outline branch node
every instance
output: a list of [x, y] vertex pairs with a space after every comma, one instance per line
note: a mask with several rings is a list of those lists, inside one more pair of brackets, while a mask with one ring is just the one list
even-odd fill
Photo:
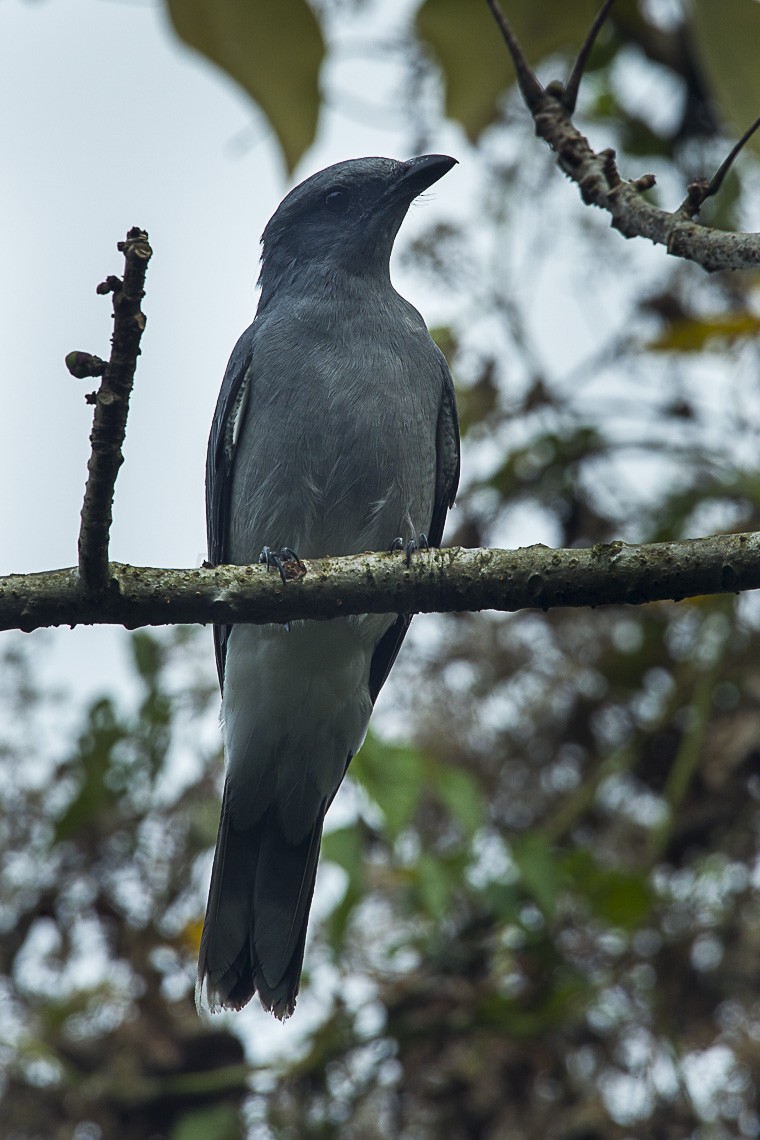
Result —
[[545, 94], [554, 99], [562, 105], [565, 92], [565, 88], [563, 82], [555, 79], [549, 82], [544, 89]]
[[699, 178], [690, 183], [687, 189], [687, 197], [676, 212], [685, 215], [693, 219], [698, 215], [705, 201], [718, 193], [728, 173], [736, 158], [752, 136], [760, 126], [760, 115], [744, 133], [736, 143], [719, 167], [711, 179]]
[[114, 275], [110, 275], [95, 288], [98, 295], [106, 295], [112, 292], [117, 294], [122, 288], [123, 283], [121, 279]]
[[68, 353], [65, 358], [65, 364], [70, 374], [77, 379], [100, 376], [104, 374], [107, 363], [93, 354], [75, 350]]
[[579, 186], [584, 203], [604, 209], [611, 215], [611, 225], [626, 238], [643, 237], [663, 246], [669, 254], [695, 262], [708, 272], [724, 269], [756, 269], [760, 263], [760, 234], [730, 233], [696, 225], [693, 221], [705, 199], [718, 191], [734, 159], [760, 124], [760, 116], [745, 133], [709, 182], [702, 180], [690, 184], [686, 201], [675, 212], [665, 211], [642, 195], [656, 184], [654, 175], [644, 175], [630, 182], [621, 179], [612, 149], [597, 154], [572, 120], [579, 85], [595, 38], [608, 15], [614, 0], [605, 0], [581, 48], [567, 83], [550, 82], [544, 89], [527, 63], [525, 56], [497, 0], [486, 0], [515, 64], [519, 89], [534, 122], [536, 132], [554, 152], [558, 164], [565, 174]]
[[618, 171], [616, 161], [616, 151], [612, 148], [606, 148], [599, 152], [598, 156], [602, 161], [602, 169], [610, 189], [613, 189], [621, 184], [622, 180]]
[[637, 192], [642, 193], [652, 189], [656, 184], [656, 179], [655, 175], [651, 173], [647, 173], [631, 181], [631, 185]]

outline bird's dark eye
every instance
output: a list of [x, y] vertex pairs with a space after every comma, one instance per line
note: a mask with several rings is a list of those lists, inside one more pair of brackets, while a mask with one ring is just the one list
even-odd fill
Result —
[[347, 190], [337, 189], [329, 192], [325, 197], [324, 202], [326, 207], [330, 212], [338, 214], [344, 213], [348, 209], [350, 202], [350, 195]]

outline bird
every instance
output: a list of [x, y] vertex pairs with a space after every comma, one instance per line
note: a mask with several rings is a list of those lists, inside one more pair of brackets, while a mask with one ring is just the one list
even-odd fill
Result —
[[[259, 301], [253, 322], [236, 343], [224, 376], [208, 440], [206, 495], [209, 560], [212, 565], [264, 563], [282, 573], [287, 561], [400, 549], [407, 562], [419, 548], [439, 546], [460, 477], [460, 443], [454, 387], [446, 360], [416, 309], [392, 286], [389, 263], [396, 235], [412, 201], [454, 167], [455, 158], [431, 153], [403, 161], [375, 156], [345, 160], [313, 174], [286, 195], [263, 231]], [[281, 1020], [293, 1014], [298, 993], [325, 814], [367, 732], [370, 715], [409, 626], [411, 614], [381, 614], [279, 624], [215, 626], [214, 636], [220, 687], [225, 776], [219, 825], [199, 954], [196, 999], [199, 1010], [241, 1009], [256, 993], [263, 1007]]]

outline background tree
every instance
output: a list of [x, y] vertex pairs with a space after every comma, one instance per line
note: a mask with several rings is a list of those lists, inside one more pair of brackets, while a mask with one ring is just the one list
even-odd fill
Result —
[[[209, 657], [192, 633], [133, 637], [137, 699], [112, 694], [92, 704], [69, 751], [50, 745], [58, 714], [50, 694], [40, 694], [22, 654], [7, 661], [3, 866], [6, 1115], [16, 1136], [260, 1136], [544, 1137], [583, 1140], [632, 1136], [717, 1138], [758, 1134], [758, 834], [760, 687], [756, 663], [757, 604], [750, 595], [641, 608], [465, 615], [416, 621], [373, 737], [351, 766], [352, 782], [326, 835], [321, 915], [308, 948], [302, 1050], [273, 1064], [244, 1063], [236, 1020], [197, 1023], [191, 1010], [190, 983], [221, 769], [206, 710], [216, 707]], [[407, 246], [403, 268], [433, 281], [445, 319], [437, 333], [459, 382], [467, 476], [448, 541], [465, 545], [512, 545], [529, 538], [563, 546], [676, 538], [719, 530], [757, 530], [760, 492], [756, 474], [758, 309], [755, 276], [711, 274], [620, 238], [559, 179], [511, 85], [509, 61], [486, 10], [464, 0], [427, 0], [406, 36], [363, 46], [397, 53], [407, 82], [397, 96], [409, 120], [409, 151], [434, 150], [442, 107], [463, 126], [476, 175], [466, 206]], [[627, 175], [654, 166], [663, 199], [677, 204], [688, 180], [713, 170], [730, 146], [729, 114], [742, 129], [759, 109], [740, 102], [759, 14], [748, 0], [726, 4], [716, 29], [708, 1], [685, 8], [619, 2], [592, 56], [577, 118], [600, 146], [615, 145]], [[546, 1], [510, 5], [510, 14], [542, 78], [561, 73], [585, 32], [588, 9]], [[747, 152], [713, 204], [711, 223], [736, 228], [757, 213], [757, 164]], [[328, 51], [350, 3], [314, 8]], [[254, 89], [282, 135], [292, 116], [277, 116]], [[282, 145], [292, 164], [308, 136]]]

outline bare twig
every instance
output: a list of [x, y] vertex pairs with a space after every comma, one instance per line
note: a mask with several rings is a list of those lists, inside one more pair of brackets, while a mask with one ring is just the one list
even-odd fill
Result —
[[129, 627], [183, 623], [284, 622], [307, 618], [328, 618], [360, 613], [437, 612], [592, 606], [607, 604], [636, 604], [760, 588], [760, 534], [749, 533], [637, 546], [616, 542], [587, 549], [556, 550], [540, 545], [515, 551], [453, 548], [422, 553], [407, 566], [403, 554], [373, 554], [305, 562], [305, 574], [285, 582], [261, 566], [205, 568], [190, 570], [140, 568], [110, 563], [108, 592], [97, 598], [81, 592], [75, 569], [0, 578], [0, 629], [30, 629], [66, 624], [120, 624]]
[[518, 85], [528, 108], [533, 112], [540, 104], [544, 90], [524, 55], [509, 23], [497, 0], [486, 0], [514, 62]]
[[[98, 293], [113, 293], [114, 327], [110, 360], [102, 372], [103, 378], [96, 396], [87, 481], [81, 515], [81, 523], [78, 546], [78, 576], [82, 592], [91, 597], [102, 595], [108, 587], [108, 548], [115, 480], [123, 458], [122, 451], [130, 398], [140, 343], [146, 320], [141, 308], [146, 270], [152, 252], [146, 232], [136, 227], [128, 232], [126, 240], [117, 244], [125, 257], [124, 280], [111, 276], [97, 288]], [[70, 357], [82, 358], [88, 354], [75, 353], [66, 358], [71, 371]], [[95, 376], [100, 371], [80, 372]], [[73, 363], [81, 365], [81, 358]]]
[[588, 59], [598, 34], [606, 19], [615, 0], [605, 0], [595, 18], [579, 51], [572, 69], [570, 77], [565, 85], [561, 98], [562, 104], [570, 115], [575, 109], [580, 83], [585, 71]]
[[708, 198], [717, 194], [720, 189], [727, 174], [736, 158], [760, 125], [760, 115], [740, 138], [723, 161], [709, 182], [703, 179], [698, 179], [689, 185], [687, 197], [680, 207], [681, 211], [691, 218], [698, 216], [702, 206]]
[[[659, 208], [641, 196], [655, 185], [654, 175], [646, 174], [629, 181], [622, 179], [617, 169], [615, 152], [610, 148], [595, 152], [584, 135], [574, 125], [566, 103], [574, 104], [584, 60], [582, 48], [566, 89], [561, 83], [552, 83], [543, 88], [534, 75], [514, 34], [496, 0], [486, 0], [515, 63], [518, 85], [535, 124], [536, 133], [551, 147], [563, 172], [579, 186], [583, 201], [607, 211], [611, 217], [611, 225], [627, 238], [642, 237], [664, 246], [669, 254], [693, 261], [708, 271], [756, 268], [760, 263], [760, 234], [712, 230], [694, 221], [690, 215], [698, 211], [693, 204], [707, 196], [707, 188], [714, 185], [713, 194], [718, 189], [728, 167], [725, 162], [711, 181], [672, 213]], [[594, 29], [607, 14], [610, 5], [606, 0], [594, 24]], [[738, 143], [726, 161], [730, 165], [741, 147]], [[754, 128], [740, 141], [743, 146]]]

